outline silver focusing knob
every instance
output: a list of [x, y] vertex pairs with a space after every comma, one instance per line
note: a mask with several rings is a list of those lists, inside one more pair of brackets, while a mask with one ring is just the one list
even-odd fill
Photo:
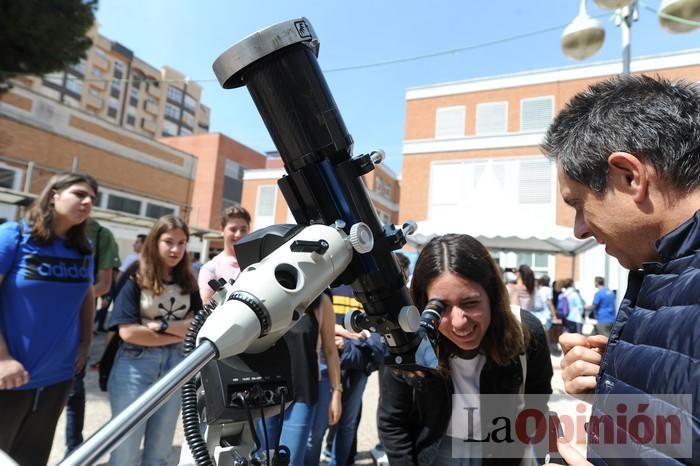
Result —
[[376, 149], [370, 153], [370, 157], [372, 161], [375, 165], [380, 164], [385, 160], [385, 153], [384, 151], [380, 149]]
[[402, 229], [405, 235], [410, 235], [414, 234], [417, 230], [417, 224], [416, 222], [412, 220], [408, 220], [402, 225]]
[[404, 332], [413, 333], [417, 332], [420, 327], [420, 313], [417, 307], [411, 305], [402, 307], [398, 315], [398, 321], [399, 325]]
[[354, 250], [360, 254], [364, 254], [372, 251], [374, 244], [373, 234], [369, 226], [362, 222], [358, 222], [351, 227], [348, 238]]

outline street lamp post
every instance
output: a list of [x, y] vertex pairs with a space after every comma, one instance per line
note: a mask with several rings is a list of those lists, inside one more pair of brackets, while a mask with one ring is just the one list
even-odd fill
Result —
[[618, 15], [617, 20], [621, 29], [622, 45], [622, 60], [623, 68], [622, 75], [630, 75], [631, 49], [631, 30], [632, 22], [638, 18], [638, 10], [637, 1], [635, 0], [629, 5], [623, 7], [617, 10]]
[[[567, 27], [564, 31], [561, 39], [562, 49], [567, 56], [579, 60], [587, 59], [593, 55], [602, 47], [605, 37], [605, 32], [601, 23], [596, 19], [589, 16], [586, 11], [586, 0], [580, 0], [580, 7], [579, 14]], [[659, 16], [662, 27], [674, 33], [688, 32], [700, 27], [700, 0], [663, 0], [659, 12]], [[600, 8], [616, 10], [616, 24], [621, 28], [622, 44], [622, 75], [630, 75], [631, 49], [631, 24], [638, 19], [639, 7], [637, 0], [594, 0]]]

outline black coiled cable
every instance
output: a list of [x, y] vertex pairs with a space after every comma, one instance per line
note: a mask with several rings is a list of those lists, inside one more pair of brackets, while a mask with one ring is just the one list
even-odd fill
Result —
[[[196, 465], [201, 466], [214, 466], [213, 460], [209, 455], [207, 446], [200, 431], [200, 421], [197, 406], [197, 390], [194, 376], [182, 387], [182, 413], [184, 434], [191, 453]], [[206, 320], [213, 311], [214, 307], [211, 303], [206, 305], [195, 315], [186, 335], [183, 344], [183, 353], [186, 356], [196, 348], [196, 338], [199, 331]]]

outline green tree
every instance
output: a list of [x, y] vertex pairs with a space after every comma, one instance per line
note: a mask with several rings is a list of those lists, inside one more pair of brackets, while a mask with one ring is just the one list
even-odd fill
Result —
[[69, 65], [78, 63], [92, 44], [86, 33], [95, 20], [94, 13], [97, 7], [98, 0], [0, 0], [0, 92], [7, 87], [7, 81], [14, 76], [26, 74], [33, 75], [40, 75], [65, 69]]

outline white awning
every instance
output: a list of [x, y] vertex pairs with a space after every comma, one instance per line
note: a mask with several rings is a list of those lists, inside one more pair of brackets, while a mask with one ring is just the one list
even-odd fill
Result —
[[408, 243], [419, 249], [435, 236], [451, 233], [468, 234], [475, 237], [491, 251], [518, 252], [529, 252], [566, 255], [573, 256], [580, 254], [595, 246], [597, 242], [592, 238], [585, 240], [575, 239], [572, 228], [555, 225], [549, 228], [539, 228], [535, 225], [520, 225], [514, 224], [506, 230], [503, 226], [497, 229], [480, 227], [478, 221], [471, 225], [464, 222], [446, 222], [424, 221], [419, 223], [416, 233], [407, 237]]

